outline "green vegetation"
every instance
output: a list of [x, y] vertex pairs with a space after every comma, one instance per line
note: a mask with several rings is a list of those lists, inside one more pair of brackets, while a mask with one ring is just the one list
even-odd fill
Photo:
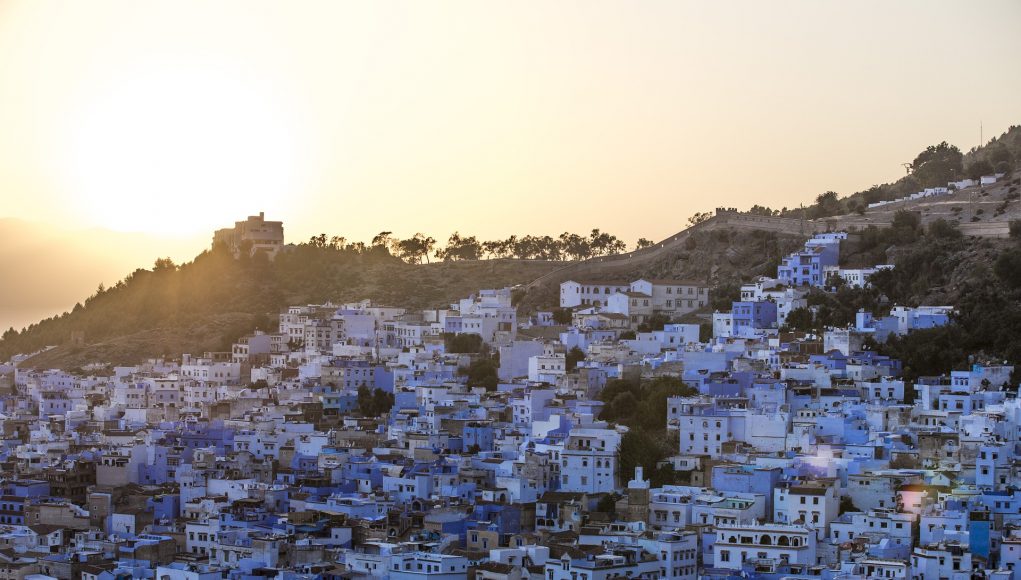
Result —
[[359, 411], [364, 417], [377, 417], [390, 411], [394, 404], [394, 395], [378, 388], [371, 389], [364, 384], [358, 387], [357, 394], [357, 403]]
[[674, 396], [689, 396], [697, 394], [696, 390], [686, 385], [679, 379], [672, 377], [658, 377], [652, 380], [637, 382], [621, 379], [610, 380], [599, 394], [599, 399], [606, 404], [598, 418], [627, 425], [631, 429], [623, 436], [618, 453], [618, 474], [624, 482], [632, 477], [636, 466], [640, 465], [655, 486], [674, 482], [674, 473], [670, 467], [657, 468], [657, 464], [674, 453], [678, 447], [666, 430], [667, 399]]
[[460, 334], [448, 333], [444, 333], [443, 337], [446, 352], [459, 354], [470, 353], [474, 354], [482, 352], [484, 343], [480, 335], [471, 333]]
[[620, 497], [615, 493], [609, 493], [600, 498], [596, 506], [596, 511], [613, 515], [616, 515], [616, 504]]
[[317, 236], [315, 241], [286, 248], [271, 262], [261, 255], [236, 259], [223, 246], [201, 253], [191, 262], [177, 265], [163, 258], [151, 270], [139, 269], [111, 287], [102, 287], [67, 313], [36, 323], [23, 330], [8, 329], [0, 337], [0, 361], [19, 353], [31, 353], [50, 345], [66, 345], [73, 331], [84, 332], [86, 347], [45, 354], [45, 365], [76, 366], [91, 362], [135, 363], [153, 356], [228, 350], [236, 339], [257, 329], [276, 332], [279, 312], [288, 305], [359, 300], [369, 298], [379, 303], [421, 308], [446, 304], [483, 288], [499, 288], [529, 281], [555, 268], [555, 264], [522, 261], [458, 262], [428, 265], [408, 265], [381, 246], [358, 246]]
[[[451, 234], [445, 247], [436, 251], [434, 256], [445, 261], [479, 260], [486, 258], [503, 258], [534, 259], [558, 261], [565, 260], [581, 260], [593, 257], [618, 254], [626, 251], [626, 243], [613, 235], [594, 228], [587, 236], [566, 232], [558, 237], [525, 235], [520, 237], [513, 235], [503, 240], [482, 241], [475, 236], [463, 236], [458, 232]], [[395, 255], [412, 262], [420, 261], [435, 245], [436, 241], [417, 233], [415, 238], [408, 240], [383, 240]], [[638, 248], [654, 245], [652, 241], [642, 238], [638, 242]]]
[[567, 325], [571, 324], [572, 320], [572, 314], [571, 309], [557, 308], [552, 311], [552, 317], [554, 322], [559, 325]]
[[652, 487], [658, 487], [676, 483], [674, 470], [669, 466], [658, 467], [658, 463], [677, 453], [677, 440], [664, 430], [653, 432], [638, 428], [631, 428], [622, 438], [618, 453], [618, 477], [625, 482], [630, 480], [634, 475], [635, 467], [642, 466], [645, 477], [650, 480]]
[[467, 377], [467, 384], [468, 388], [482, 387], [488, 391], [496, 391], [499, 382], [498, 375], [499, 364], [498, 359], [488, 356], [484, 356], [473, 360], [468, 367], [463, 367], [458, 369], [458, 374]]
[[655, 313], [638, 325], [638, 331], [642, 332], [661, 331], [665, 325], [670, 323], [671, 319], [667, 315], [660, 313]]
[[697, 394], [696, 390], [685, 384], [680, 379], [673, 377], [658, 377], [650, 380], [637, 382], [623, 379], [610, 380], [597, 397], [605, 403], [599, 418], [603, 420], [612, 421], [634, 428], [644, 429], [653, 433], [662, 431], [666, 429], [667, 399], [673, 396], [690, 396]]
[[955, 369], [966, 368], [970, 361], [1006, 362], [1021, 366], [1021, 244], [1016, 237], [1005, 241], [963, 237], [953, 224], [936, 220], [924, 231], [907, 215], [898, 214], [894, 227], [886, 230], [866, 230], [856, 250], [875, 257], [875, 263], [894, 262], [895, 268], [878, 272], [872, 276], [870, 288], [852, 288], [839, 283], [834, 294], [815, 290], [808, 295], [809, 309], [796, 309], [787, 318], [788, 329], [820, 331], [827, 326], [843, 327], [853, 322], [856, 311], [861, 308], [882, 316], [894, 305], [950, 304], [958, 310], [949, 326], [915, 331], [903, 337], [892, 336], [886, 343], [872, 346], [879, 351], [902, 361], [906, 379], [943, 374]]
[[910, 167], [912, 173], [922, 188], [944, 186], [950, 181], [961, 176], [963, 168], [963, 155], [958, 148], [943, 141], [937, 145], [929, 146], [915, 158]]
[[[451, 234], [443, 248], [437, 249], [437, 240], [420, 232], [407, 239], [394, 238], [391, 231], [382, 231], [374, 237], [369, 245], [359, 242], [350, 242], [343, 236], [328, 237], [325, 232], [311, 237], [307, 245], [317, 248], [359, 253], [372, 252], [391, 255], [409, 263], [416, 264], [429, 261], [430, 254], [443, 261], [472, 261], [484, 259], [512, 258], [527, 260], [582, 260], [594, 257], [619, 254], [627, 250], [626, 243], [615, 236], [594, 228], [587, 236], [566, 232], [562, 233], [559, 237], [526, 235], [521, 237], [513, 235], [506, 239], [485, 241], [473, 236], [462, 236], [458, 231]], [[642, 237], [638, 242], [638, 248], [653, 246], [653, 242]]]
[[757, 215], [779, 215], [790, 217], [823, 218], [830, 216], [864, 212], [868, 204], [883, 201], [890, 201], [930, 187], [946, 187], [948, 182], [968, 178], [976, 179], [981, 176], [993, 173], [1010, 173], [1021, 158], [1021, 126], [1011, 126], [1005, 133], [989, 141], [986, 145], [963, 154], [959, 148], [945, 141], [927, 147], [917, 155], [911, 163], [905, 164], [908, 174], [894, 183], [876, 185], [842, 198], [832, 191], [820, 194], [813, 205], [798, 209], [784, 209], [774, 214], [766, 213], [770, 208], [755, 207]]
[[569, 372], [575, 369], [579, 363], [585, 359], [585, 352], [576, 346], [570, 349], [566, 354], [565, 366], [567, 371]]

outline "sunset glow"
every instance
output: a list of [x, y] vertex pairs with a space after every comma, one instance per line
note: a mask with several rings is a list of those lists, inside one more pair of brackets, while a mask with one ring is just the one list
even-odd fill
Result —
[[[5, 199], [0, 214], [63, 228], [90, 227], [196, 235], [260, 210], [286, 221], [293, 240], [324, 232], [367, 241], [383, 228], [405, 236], [424, 230], [442, 240], [454, 231], [492, 238], [524, 233], [551, 235], [600, 227], [632, 243], [640, 237], [658, 240], [676, 233], [693, 213], [711, 210], [722, 201], [740, 209], [764, 202], [776, 208], [797, 206], [830, 189], [845, 195], [903, 175], [902, 165], [928, 144], [948, 140], [966, 150], [978, 144], [982, 122], [988, 136], [1004, 131], [1017, 117], [1021, 82], [1012, 58], [1021, 52], [1021, 37], [1014, 32], [1021, 5], [1012, 1], [986, 3], [982, 11], [957, 2], [764, 3], [564, 1], [535, 6], [455, 0], [423, 3], [171, 1], [7, 2], [0, 3], [0, 181]], [[340, 219], [353, 214], [379, 219]]]
[[199, 233], [223, 226], [238, 206], [277, 210], [299, 181], [296, 156], [301, 148], [297, 127], [287, 123], [285, 112], [262, 91], [204, 69], [173, 71], [147, 71], [118, 83], [85, 104], [68, 142], [67, 158], [61, 162], [66, 191], [73, 192], [73, 205], [92, 223], [123, 231]]

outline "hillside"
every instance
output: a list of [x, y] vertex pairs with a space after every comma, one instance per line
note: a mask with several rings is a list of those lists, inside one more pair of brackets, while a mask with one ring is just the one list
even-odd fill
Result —
[[[31, 326], [23, 333], [8, 333], [0, 343], [0, 359], [52, 345], [58, 347], [33, 357], [30, 364], [40, 367], [76, 367], [89, 362], [131, 363], [152, 356], [227, 349], [235, 338], [256, 328], [276, 329], [276, 316], [286, 305], [370, 299], [377, 303], [417, 308], [442, 307], [481, 288], [526, 284], [562, 267], [565, 263], [506, 259], [407, 264], [382, 252], [357, 253], [302, 245], [290, 248], [273, 262], [235, 260], [225, 253], [205, 252], [189, 264], [138, 271], [113, 287], [93, 296], [69, 313]], [[642, 264], [627, 275], [711, 279], [718, 282], [730, 282], [774, 268], [781, 255], [801, 244], [803, 238], [766, 232], [697, 231], [684, 246]], [[556, 306], [557, 295], [528, 291], [521, 311]], [[85, 332], [85, 347], [73, 347], [68, 343], [73, 331]]]
[[[377, 302], [418, 308], [443, 306], [482, 287], [502, 287], [526, 281], [546, 273], [557, 264], [543, 261], [498, 260], [410, 265], [385, 254], [364, 254], [298, 245], [281, 254], [274, 262], [235, 260], [225, 252], [204, 252], [188, 264], [147, 270], [139, 269], [114, 286], [92, 296], [68, 313], [34, 324], [21, 333], [8, 332], [0, 342], [0, 359], [54, 345], [58, 347], [33, 359], [33, 365], [71, 367], [92, 361], [131, 362], [155, 355], [227, 349], [235, 338], [256, 328], [275, 330], [278, 312], [287, 305], [372, 299]], [[73, 331], [84, 331], [86, 347], [76, 349], [67, 344]]]
[[[673, 278], [706, 281], [713, 289], [713, 308], [725, 308], [735, 296], [737, 285], [758, 275], [773, 275], [781, 257], [797, 248], [813, 232], [843, 230], [853, 232], [843, 257], [846, 265], [859, 266], [895, 262], [898, 266], [881, 303], [967, 304], [981, 314], [972, 320], [1005, 335], [970, 296], [997, 290], [985, 298], [987, 303], [1006, 304], [1004, 320], [1012, 320], [1010, 302], [1017, 299], [1006, 268], [995, 266], [1018, 257], [1014, 239], [1006, 239], [1009, 221], [1021, 217], [1021, 180], [1010, 175], [995, 185], [867, 209], [861, 204], [870, 195], [863, 191], [846, 198], [825, 195], [805, 211], [781, 213], [760, 208], [744, 213], [728, 210], [696, 220], [695, 224], [660, 242], [635, 251], [577, 261], [503, 259], [446, 261], [432, 264], [407, 264], [377, 246], [353, 250], [302, 244], [290, 247], [275, 260], [235, 260], [225, 253], [206, 251], [185, 265], [161, 264], [153, 270], [139, 269], [114, 286], [96, 293], [66, 314], [34, 324], [22, 332], [7, 331], [0, 340], [0, 360], [53, 345], [54, 349], [32, 358], [32, 366], [74, 367], [89, 362], [130, 363], [151, 356], [227, 349], [235, 338], [256, 328], [275, 330], [277, 313], [286, 305], [370, 299], [377, 303], [413, 308], [442, 307], [481, 288], [522, 285], [521, 312], [557, 306], [559, 282], [572, 278]], [[992, 157], [1003, 170], [1003, 150], [1012, 162], [1021, 159], [1021, 128], [1014, 127], [998, 141], [960, 157], [962, 167]], [[1000, 339], [989, 345], [969, 327], [967, 338], [977, 351], [1005, 357], [1012, 349]], [[834, 324], [846, 324], [851, 305], [880, 298], [846, 296], [848, 304], [828, 306]], [[878, 187], [884, 197], [915, 186], [918, 179], [913, 175], [895, 184]], [[83, 331], [85, 347], [70, 347], [70, 336]]]
[[[835, 192], [825, 192], [816, 197], [815, 203], [802, 208], [793, 208], [775, 212], [778, 215], [811, 219], [823, 219], [838, 216], [847, 219], [854, 215], [863, 216], [867, 214], [877, 220], [892, 210], [901, 209], [904, 204], [898, 203], [891, 207], [868, 209], [868, 204], [899, 199], [927, 188], [946, 186], [948, 182], [966, 178], [977, 179], [982, 175], [1016, 172], [1021, 164], [1021, 126], [1011, 126], [1007, 131], [982, 146], [963, 153], [956, 146], [944, 142], [930, 146], [920, 152], [908, 166], [908, 174], [892, 183], [880, 184], [842, 197]], [[774, 212], [765, 207], [756, 206], [753, 211]], [[977, 221], [992, 219], [993, 215], [980, 215]], [[968, 189], [967, 194], [974, 194], [976, 189]], [[968, 195], [956, 200], [973, 199]], [[973, 216], [968, 214], [965, 219], [970, 221]]]
[[651, 248], [640, 250], [617, 256], [608, 256], [568, 264], [532, 281], [525, 286], [526, 293], [521, 305], [526, 311], [558, 305], [559, 283], [571, 279], [589, 279], [632, 280], [643, 277], [691, 280], [705, 283], [714, 288], [737, 284], [756, 276], [773, 274], [782, 257], [800, 247], [807, 237], [798, 233], [739, 227], [723, 219], [714, 218], [683, 231]]
[[100, 283], [110, 285], [141, 264], [151, 264], [156, 257], [170, 256], [178, 260], [190, 258], [208, 244], [208, 236], [178, 238], [146, 234], [117, 232], [100, 228], [80, 229], [63, 229], [48, 225], [9, 218], [0, 218], [0, 264], [3, 268], [4, 284], [0, 284], [0, 331], [11, 327], [20, 328], [66, 310], [95, 290]]

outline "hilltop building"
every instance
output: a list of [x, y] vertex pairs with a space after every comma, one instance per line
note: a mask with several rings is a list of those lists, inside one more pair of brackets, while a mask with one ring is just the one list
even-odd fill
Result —
[[272, 260], [284, 245], [284, 236], [283, 223], [279, 221], [265, 221], [264, 212], [260, 212], [257, 216], [248, 216], [246, 220], [236, 222], [233, 228], [218, 229], [214, 234], [212, 246], [224, 244], [237, 259], [246, 251], [250, 257], [262, 252]]

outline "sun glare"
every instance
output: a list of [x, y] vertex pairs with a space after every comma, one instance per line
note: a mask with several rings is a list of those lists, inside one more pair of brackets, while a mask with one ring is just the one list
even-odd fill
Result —
[[241, 212], [278, 209], [296, 185], [295, 157], [298, 146], [294, 124], [287, 121], [288, 112], [272, 99], [273, 90], [251, 87], [228, 77], [209, 72], [175, 71], [140, 75], [100, 93], [88, 103], [77, 119], [72, 119], [65, 179], [74, 206], [94, 223], [116, 230], [191, 234], [230, 224]]

